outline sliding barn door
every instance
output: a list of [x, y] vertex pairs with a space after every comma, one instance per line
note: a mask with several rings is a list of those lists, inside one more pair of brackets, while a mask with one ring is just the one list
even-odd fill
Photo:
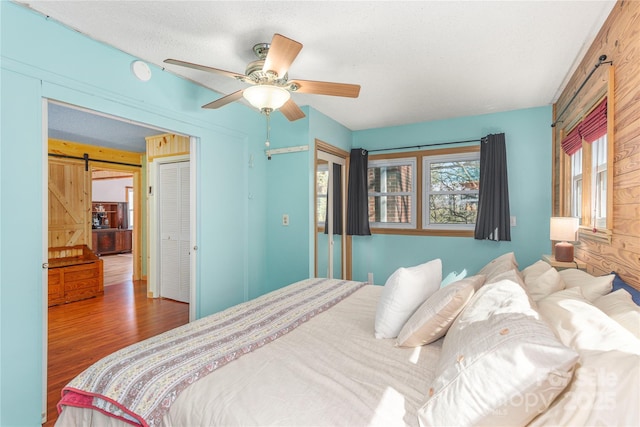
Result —
[[85, 163], [81, 161], [50, 158], [48, 162], [48, 247], [83, 245], [92, 246], [91, 231], [91, 180], [90, 173], [85, 170]]
[[165, 163], [159, 165], [159, 186], [158, 193], [159, 201], [160, 251], [159, 280], [161, 297], [168, 298], [189, 303], [190, 287], [190, 166], [188, 162]]

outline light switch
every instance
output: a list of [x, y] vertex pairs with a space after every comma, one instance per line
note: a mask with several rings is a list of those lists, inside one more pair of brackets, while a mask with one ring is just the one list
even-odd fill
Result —
[[511, 227], [515, 227], [517, 225], [516, 220], [516, 216], [510, 216], [510, 225]]

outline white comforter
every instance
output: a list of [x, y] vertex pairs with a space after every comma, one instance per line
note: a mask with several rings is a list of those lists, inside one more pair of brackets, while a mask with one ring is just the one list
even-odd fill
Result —
[[[277, 340], [228, 364], [190, 386], [180, 394], [163, 420], [165, 425], [185, 426], [276, 425], [307, 426], [335, 425], [366, 426], [417, 425], [416, 413], [424, 401], [440, 351], [440, 342], [414, 349], [395, 348], [395, 340], [376, 340], [373, 335], [376, 305], [383, 287], [365, 286], [346, 299]], [[127, 425], [120, 421], [88, 409], [66, 407], [61, 414], [56, 425], [65, 426], [110, 426]]]

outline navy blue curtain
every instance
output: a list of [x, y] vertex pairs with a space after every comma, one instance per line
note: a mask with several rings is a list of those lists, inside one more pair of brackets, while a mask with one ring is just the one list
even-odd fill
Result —
[[351, 150], [350, 157], [347, 202], [347, 228], [346, 230], [348, 235], [371, 235], [369, 224], [368, 199], [368, 152], [363, 149], [357, 148]]
[[491, 134], [481, 139], [479, 197], [478, 210], [474, 238], [481, 240], [510, 241], [510, 217], [505, 134]]

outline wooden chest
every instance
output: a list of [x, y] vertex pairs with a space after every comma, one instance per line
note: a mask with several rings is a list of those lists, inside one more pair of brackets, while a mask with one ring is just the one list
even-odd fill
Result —
[[51, 306], [98, 296], [103, 294], [103, 261], [96, 256], [85, 244], [76, 246], [49, 248], [48, 289], [48, 305]]

